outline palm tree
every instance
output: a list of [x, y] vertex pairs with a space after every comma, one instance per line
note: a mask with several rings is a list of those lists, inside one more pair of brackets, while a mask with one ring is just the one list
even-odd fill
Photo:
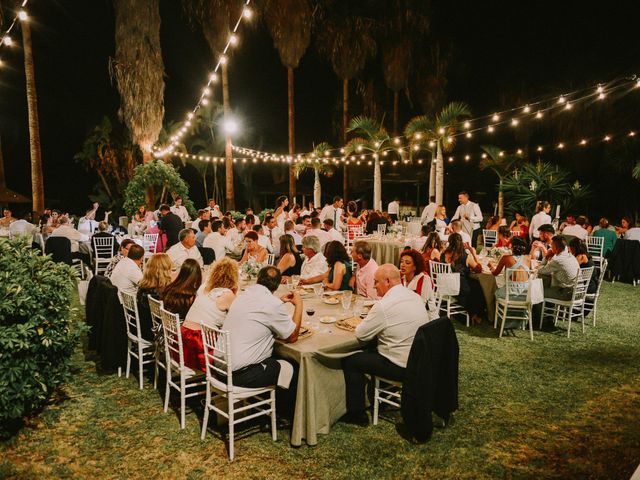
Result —
[[[311, 34], [312, 9], [309, 0], [265, 0], [264, 5], [266, 23], [272, 37], [275, 46], [279, 53], [281, 61], [287, 70], [288, 86], [288, 148], [290, 156], [295, 153], [294, 102], [294, 69], [298, 67], [301, 58], [309, 46]], [[296, 179], [293, 164], [289, 168], [289, 194], [292, 201], [295, 197], [296, 191]]]
[[[320, 3], [317, 16], [317, 35], [316, 40], [319, 52], [330, 61], [334, 72], [342, 81], [343, 98], [342, 103], [342, 136], [341, 141], [344, 146], [347, 142], [347, 133], [349, 122], [349, 82], [363, 70], [367, 61], [375, 56], [377, 47], [373, 34], [374, 23], [372, 19], [360, 15], [353, 10], [354, 4], [338, 0], [326, 0]], [[343, 164], [343, 197], [346, 202], [348, 197], [348, 180], [347, 165]]]
[[368, 117], [356, 116], [351, 120], [348, 131], [355, 133], [360, 136], [350, 140], [345, 147], [345, 155], [358, 154], [370, 154], [374, 160], [374, 193], [373, 203], [374, 209], [382, 210], [381, 190], [380, 156], [391, 150], [391, 139], [386, 129], [374, 120]]
[[[216, 61], [223, 53], [232, 32], [232, 24], [240, 14], [241, 6], [237, 0], [183, 0], [183, 8], [188, 19], [198, 23], [208, 44], [213, 57]], [[226, 204], [226, 210], [235, 210], [234, 176], [231, 138], [228, 133], [225, 138]], [[229, 89], [228, 64], [224, 62], [221, 66], [222, 86], [222, 93], [224, 114], [227, 118], [231, 113]]]
[[498, 191], [498, 214], [502, 219], [504, 216], [504, 192], [503, 188], [504, 180], [511, 172], [518, 159], [516, 156], [511, 155], [507, 155], [501, 152], [500, 147], [490, 145], [481, 147], [487, 155], [487, 156], [480, 161], [480, 170], [490, 169], [497, 175], [499, 180]]
[[143, 163], [149, 163], [153, 158], [150, 148], [157, 140], [162, 127], [164, 112], [164, 69], [160, 41], [160, 21], [159, 0], [114, 0], [115, 16], [115, 40], [116, 46], [115, 59], [111, 59], [110, 66], [111, 74], [115, 79], [121, 99], [119, 114], [131, 133], [133, 142], [139, 146], [143, 153]]
[[311, 169], [314, 171], [314, 205], [318, 206], [322, 205], [321, 200], [321, 190], [320, 175], [332, 176], [334, 168], [329, 162], [325, 154], [331, 150], [331, 147], [328, 143], [324, 142], [315, 147], [309, 158], [302, 160], [295, 164], [295, 168], [296, 176], [305, 171]]
[[21, 22], [24, 55], [27, 101], [28, 107], [28, 116], [30, 143], [31, 172], [32, 188], [32, 210], [39, 213], [44, 212], [44, 192], [40, 137], [39, 128], [38, 105], [35, 78], [30, 26], [28, 19]]
[[455, 139], [454, 135], [457, 133], [460, 120], [470, 116], [470, 110], [467, 104], [460, 102], [451, 102], [442, 109], [435, 117], [434, 128], [435, 137], [433, 140], [435, 144], [436, 152], [436, 203], [440, 205], [443, 204], [444, 183], [444, 163], [443, 154], [452, 150], [455, 145]]
[[414, 146], [421, 150], [426, 150], [430, 152], [429, 197], [434, 196], [436, 191], [436, 169], [433, 146], [436, 136], [434, 128], [434, 121], [425, 115], [420, 115], [411, 119], [405, 127], [404, 134], [409, 141], [410, 153], [412, 159], [414, 155]]

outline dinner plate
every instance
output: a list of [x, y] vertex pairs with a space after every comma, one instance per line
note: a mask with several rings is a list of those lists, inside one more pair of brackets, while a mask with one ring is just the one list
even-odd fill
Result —
[[365, 307], [369, 307], [373, 306], [376, 302], [375, 300], [367, 300], [363, 302], [363, 306]]
[[322, 299], [325, 304], [333, 305], [337, 305], [339, 302], [339, 300], [338, 299], [329, 297], [329, 298]]
[[323, 295], [328, 296], [333, 296], [338, 295], [342, 293], [341, 291], [327, 291], [323, 293], [325, 294]]
[[321, 323], [330, 324], [336, 322], [336, 318], [332, 316], [324, 316], [319, 318]]

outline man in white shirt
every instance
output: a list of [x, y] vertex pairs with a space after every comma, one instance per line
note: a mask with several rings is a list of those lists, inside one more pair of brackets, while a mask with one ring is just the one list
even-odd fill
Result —
[[388, 213], [390, 218], [395, 222], [398, 220], [400, 211], [400, 202], [398, 197], [396, 197], [388, 204], [387, 213]]
[[[256, 284], [248, 287], [231, 305], [221, 328], [229, 332], [230, 340], [231, 367], [233, 371], [233, 384], [240, 387], [255, 388], [277, 385], [287, 389], [293, 374], [293, 366], [284, 360], [278, 360], [273, 357], [273, 349], [275, 337], [281, 339], [288, 343], [296, 342], [299, 332], [302, 318], [303, 302], [298, 292], [290, 292], [279, 298], [273, 295], [280, 285], [281, 275], [278, 269], [272, 266], [261, 268]], [[291, 303], [294, 307], [293, 316], [289, 314], [284, 304]]]
[[216, 261], [221, 259], [228, 254], [226, 253], [239, 254], [236, 246], [226, 235], [227, 232], [222, 221], [218, 220], [213, 220], [211, 227], [211, 233], [203, 240], [203, 247], [213, 249], [215, 253], [215, 259]]
[[[50, 237], [63, 237], [68, 238], [71, 242], [71, 252], [80, 252], [80, 242], [88, 242], [89, 238], [88, 236], [79, 232], [69, 224], [69, 219], [65, 216], [59, 216], [59, 225], [50, 235]], [[90, 251], [90, 247], [88, 247], [84, 253], [88, 254]], [[83, 259], [86, 263], [88, 261]]]
[[470, 245], [475, 247], [477, 238], [481, 230], [482, 214], [479, 205], [469, 200], [469, 194], [465, 191], [459, 192], [458, 199], [460, 204], [451, 220], [460, 220], [462, 228], [465, 232], [471, 236], [471, 240]]
[[[253, 213], [253, 212], [252, 208], [247, 208], [246, 211], [245, 215], [245, 219], [248, 227], [250, 223], [251, 225], [252, 226], [260, 223], [259, 217]], [[251, 217], [252, 222], [250, 222], [248, 217]]]
[[329, 219], [325, 219], [323, 223], [324, 229], [328, 234], [331, 241], [339, 241], [340, 243], [344, 243], [344, 238], [341, 233], [337, 231], [334, 227], [333, 220]]
[[301, 284], [312, 284], [321, 282], [325, 275], [329, 269], [326, 259], [321, 252], [320, 242], [316, 236], [304, 236], [302, 243], [302, 250], [305, 256], [305, 259], [301, 267]]
[[350, 287], [355, 290], [357, 295], [374, 300], [379, 298], [374, 286], [374, 277], [378, 267], [377, 262], [371, 258], [371, 248], [370, 244], [362, 240], [354, 242], [351, 252], [351, 257], [357, 265], [356, 274], [352, 276], [350, 282]]
[[264, 235], [264, 230], [262, 225], [258, 224], [253, 226], [253, 230], [258, 234], [258, 244], [262, 246], [267, 249], [268, 253], [270, 254], [274, 253], [272, 244], [268, 237]]
[[182, 198], [178, 196], [175, 199], [175, 204], [170, 208], [171, 212], [178, 216], [182, 221], [183, 223], [190, 222], [191, 219], [186, 208], [182, 204]]
[[265, 235], [269, 240], [271, 244], [272, 248], [272, 252], [277, 256], [279, 255], [279, 238], [282, 234], [282, 230], [277, 224], [277, 219], [272, 216], [267, 216], [265, 219], [265, 225], [263, 228]]
[[430, 196], [429, 200], [429, 204], [424, 208], [421, 217], [421, 224], [426, 225], [434, 219], [437, 208], [437, 205], [435, 201], [435, 196]]
[[584, 226], [586, 223], [586, 217], [581, 215], [577, 217], [575, 224], [571, 225], [567, 225], [562, 231], [563, 235], [576, 237], [583, 241], [584, 241], [588, 235], [588, 233]]
[[199, 225], [201, 220], [209, 220], [210, 216], [209, 211], [208, 211], [204, 209], [200, 209], [198, 212], [198, 217], [196, 221], [194, 221], [191, 227], [192, 229], [196, 230], [196, 233], [199, 233], [201, 231]]
[[141, 268], [144, 255], [144, 249], [139, 245], [132, 243], [128, 249], [127, 256], [118, 262], [109, 278], [112, 284], [118, 288], [118, 290], [135, 296], [137, 293], [139, 283], [143, 276]]
[[365, 408], [365, 388], [367, 380], [366, 374], [403, 382], [407, 362], [414, 337], [418, 328], [428, 322], [429, 318], [422, 299], [415, 293], [402, 286], [399, 270], [393, 264], [384, 264], [378, 268], [374, 276], [375, 288], [381, 298], [371, 309], [367, 316], [358, 326], [355, 331], [356, 338], [362, 342], [369, 342], [377, 338], [377, 349], [357, 353], [344, 359], [342, 365], [345, 378], [347, 413], [341, 420], [363, 426], [367, 426], [369, 421]]
[[468, 246], [472, 246], [472, 237], [466, 232], [462, 230], [462, 226], [460, 220], [456, 220], [451, 222], [450, 227], [452, 233], [457, 233], [461, 235], [463, 242], [464, 243], [470, 245]]
[[325, 231], [320, 228], [321, 223], [320, 219], [316, 217], [311, 220], [311, 227], [307, 229], [304, 238], [314, 236], [319, 239], [320, 246], [320, 250], [324, 249], [325, 244], [332, 240], [329, 234]]
[[178, 235], [178, 242], [170, 248], [167, 252], [173, 263], [174, 269], [179, 269], [186, 259], [191, 258], [197, 261], [202, 268], [203, 264], [203, 260], [199, 251], [196, 245], [196, 237], [194, 231], [191, 229], [182, 229]]
[[333, 199], [333, 204], [325, 206], [322, 210], [319, 216], [321, 222], [328, 218], [332, 219], [334, 223], [334, 227], [338, 230], [342, 230], [342, 220], [341, 222], [342, 215], [343, 199], [339, 196], [335, 196]]
[[230, 224], [231, 221], [225, 217], [223, 220], [224, 223], [225, 219], [230, 225], [228, 229], [225, 221], [225, 228], [228, 230], [226, 235], [230, 240], [235, 245], [239, 244], [242, 240], [246, 229], [246, 223], [243, 217], [234, 223], [235, 225]]
[[[24, 215], [20, 220], [12, 221], [9, 226], [9, 230], [12, 236], [19, 236], [32, 237], [33, 235], [37, 231], [37, 227], [27, 221], [28, 215]], [[29, 241], [29, 245], [32, 243]]]
[[294, 240], [294, 244], [297, 245], [301, 245], [302, 243], [302, 236], [299, 235], [296, 231], [294, 222], [290, 220], [286, 220], [284, 226], [284, 230], [285, 228], [284, 234], [287, 234], [292, 236]]

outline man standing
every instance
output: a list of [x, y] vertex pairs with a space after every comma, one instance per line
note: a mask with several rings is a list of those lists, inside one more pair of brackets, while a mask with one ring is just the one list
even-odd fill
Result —
[[118, 262], [110, 276], [111, 283], [119, 289], [117, 290], [136, 296], [139, 283], [143, 276], [141, 268], [144, 255], [144, 248], [134, 243], [128, 247], [127, 257]]
[[[302, 320], [303, 302], [298, 292], [291, 292], [279, 298], [272, 295], [280, 285], [281, 275], [278, 269], [272, 266], [268, 266], [261, 269], [258, 275], [256, 284], [248, 287], [230, 307], [222, 328], [230, 333], [231, 367], [233, 371], [233, 384], [240, 387], [255, 388], [277, 385], [287, 389], [293, 375], [293, 366], [284, 360], [278, 360], [273, 357], [274, 338], [282, 339], [290, 344], [297, 340]], [[285, 303], [291, 303], [294, 307], [293, 317], [288, 314]]]
[[356, 338], [362, 342], [369, 342], [377, 338], [377, 349], [357, 353], [344, 359], [342, 363], [346, 387], [347, 414], [343, 417], [343, 421], [363, 426], [367, 426], [369, 421], [365, 409], [365, 388], [367, 380], [366, 375], [377, 376], [392, 380], [403, 381], [407, 362], [413, 339], [418, 328], [430, 320], [423, 302], [419, 296], [402, 285], [399, 270], [393, 264], [384, 264], [378, 268], [374, 276], [375, 288], [381, 298], [372, 308], [365, 319], [359, 324], [355, 331]]
[[322, 210], [320, 214], [320, 220], [321, 222], [328, 218], [333, 219], [334, 228], [341, 232], [342, 226], [342, 221], [341, 223], [342, 213], [343, 199], [339, 196], [335, 196], [333, 199], [333, 204], [325, 206]]
[[273, 253], [277, 256], [279, 255], [279, 238], [282, 234], [282, 230], [280, 228], [277, 223], [277, 219], [272, 216], [267, 216], [265, 219], [265, 226], [264, 228], [265, 234], [268, 238], [271, 244]]
[[191, 219], [186, 208], [182, 204], [182, 198], [179, 196], [175, 198], [175, 203], [171, 208], [171, 212], [178, 216], [184, 224], [185, 223], [191, 221]]
[[167, 240], [167, 249], [178, 243], [178, 234], [184, 227], [183, 221], [177, 215], [172, 212], [167, 204], [160, 205], [161, 218], [158, 227], [166, 234]]
[[437, 207], [437, 205], [435, 202], [435, 196], [429, 196], [429, 203], [423, 210], [421, 217], [421, 224], [426, 225], [434, 219]]
[[191, 229], [184, 229], [180, 231], [178, 236], [179, 242], [174, 245], [166, 252], [172, 260], [175, 269], [179, 269], [186, 259], [190, 258], [196, 260], [202, 268], [203, 264], [203, 259], [196, 245], [196, 237], [194, 231]]
[[352, 248], [351, 256], [357, 265], [356, 273], [350, 278], [350, 287], [355, 289], [357, 295], [374, 300], [379, 298], [374, 286], [374, 276], [378, 266], [377, 262], [371, 258], [371, 246], [366, 241], [360, 240], [355, 242]]
[[400, 204], [399, 197], [394, 197], [394, 198], [388, 205], [387, 213], [388, 213], [390, 218], [392, 219], [394, 223], [398, 221], [400, 210]]
[[479, 205], [469, 200], [469, 194], [465, 191], [461, 191], [458, 196], [458, 200], [460, 204], [451, 220], [461, 220], [462, 225], [462, 230], [471, 236], [471, 246], [475, 247], [478, 235], [481, 231], [482, 214]]

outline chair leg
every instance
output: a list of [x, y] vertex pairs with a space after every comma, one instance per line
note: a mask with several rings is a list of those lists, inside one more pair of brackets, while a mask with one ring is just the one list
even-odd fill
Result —
[[143, 363], [144, 359], [143, 355], [143, 351], [142, 347], [140, 343], [138, 343], [138, 362], [139, 370], [138, 374], [139, 378], [139, 387], [141, 390], [144, 389], [143, 377], [144, 369]]
[[184, 375], [181, 371], [180, 378], [180, 421], [181, 429], [185, 428], [186, 421], [185, 416], [186, 402], [185, 393], [186, 395], [185, 380]]
[[159, 372], [159, 359], [156, 351], [154, 354], [154, 380], [153, 387], [155, 391], [157, 388], [157, 383]]
[[166, 413], [168, 410], [169, 401], [170, 397], [170, 386], [171, 370], [169, 366], [167, 364], [166, 372], [165, 391], [165, 395], [164, 412]]
[[277, 433], [276, 410], [276, 394], [275, 389], [270, 392], [271, 406], [271, 420], [272, 440], [277, 442]]
[[594, 301], [593, 306], [593, 327], [597, 326], [596, 325], [597, 304], [597, 297]]
[[539, 325], [539, 328], [542, 329], [543, 321], [545, 313], [546, 306], [546, 302], [543, 301], [542, 308]]
[[373, 420], [373, 424], [375, 427], [378, 423], [379, 405], [379, 378], [375, 376], [374, 387], [374, 401]]
[[570, 337], [571, 325], [572, 321], [572, 317], [571, 312], [569, 314], [567, 336], [568, 339]]
[[132, 342], [128, 341], [127, 356], [127, 360], [125, 374], [125, 378], [129, 378], [130, 371], [131, 357], [131, 343]]
[[229, 434], [229, 458], [232, 462], [234, 458], [234, 434], [235, 418], [234, 416], [235, 400], [232, 395], [229, 395], [228, 400], [229, 416], [228, 420]]
[[498, 317], [498, 313], [499, 305], [496, 301], [496, 304], [494, 314], [494, 329], [498, 328], [497, 327]]
[[210, 411], [209, 407], [211, 400], [211, 391], [209, 383], [207, 383], [206, 390], [206, 397], [204, 413], [202, 429], [201, 434], [201, 440], [205, 439], [208, 422], [209, 415], [209, 411]]

